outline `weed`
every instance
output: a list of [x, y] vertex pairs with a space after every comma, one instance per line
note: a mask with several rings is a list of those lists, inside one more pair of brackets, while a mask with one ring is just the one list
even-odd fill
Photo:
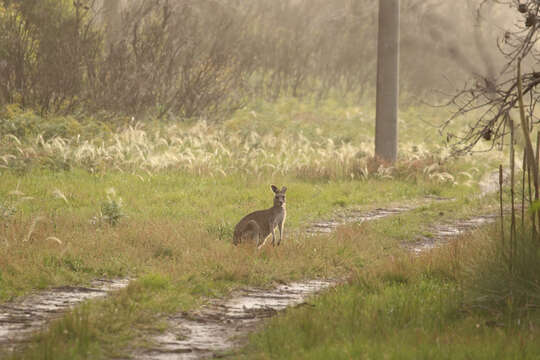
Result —
[[[116, 130], [105, 137], [81, 138], [80, 133], [63, 132], [53, 137], [45, 137], [41, 134], [25, 133], [20, 139], [12, 135], [0, 143], [0, 150], [7, 167], [21, 170], [21, 174], [30, 171], [35, 165], [56, 171], [69, 170], [73, 167], [82, 167], [94, 173], [115, 169], [134, 172], [141, 170], [151, 174], [161, 171], [175, 169], [196, 175], [217, 176], [237, 175], [258, 177], [292, 175], [304, 180], [348, 180], [374, 178], [381, 179], [422, 177], [431, 181], [452, 184], [458, 181], [451, 173], [456, 173], [448, 161], [452, 159], [448, 147], [436, 140], [426, 141], [425, 134], [417, 134], [418, 138], [407, 138], [400, 148], [400, 158], [398, 163], [392, 167], [372, 161], [372, 136], [360, 135], [349, 138], [359, 125], [356, 121], [348, 120], [344, 126], [334, 130], [335, 123], [333, 114], [323, 114], [318, 121], [324, 131], [315, 132], [306, 124], [295, 122], [295, 128], [290, 128], [286, 118], [282, 120], [284, 128], [278, 129], [268, 128], [268, 124], [258, 123], [252, 126], [241, 121], [243, 114], [242, 110], [223, 125], [209, 125], [203, 121], [186, 126], [134, 123]], [[486, 153], [483, 157], [485, 165], [498, 156]], [[368, 126], [369, 118], [362, 118], [362, 125]], [[314, 105], [298, 103], [299, 108]], [[462, 182], [470, 182], [474, 179], [464, 178]], [[345, 136], [351, 141], [342, 141]], [[315, 114], [318, 109], [311, 109]], [[339, 112], [343, 109], [332, 109]]]
[[154, 256], [156, 258], [171, 258], [174, 256], [174, 252], [171, 248], [164, 246], [159, 246], [155, 249], [153, 257]]
[[170, 283], [169, 279], [168, 279], [162, 275], [156, 274], [148, 274], [138, 280], [142, 287], [149, 290], [155, 290], [164, 289], [168, 287]]
[[107, 190], [107, 198], [102, 204], [100, 213], [98, 219], [107, 222], [109, 225], [114, 226], [118, 224], [121, 218], [126, 216], [123, 211], [123, 203], [122, 198], [118, 197], [113, 187]]
[[222, 222], [218, 224], [211, 224], [207, 226], [207, 230], [210, 235], [213, 236], [222, 241], [232, 239], [233, 233], [233, 226], [228, 222]]
[[6, 220], [14, 215], [17, 211], [17, 210], [16, 206], [12, 203], [6, 201], [2, 204], [0, 204], [0, 219], [5, 220]]

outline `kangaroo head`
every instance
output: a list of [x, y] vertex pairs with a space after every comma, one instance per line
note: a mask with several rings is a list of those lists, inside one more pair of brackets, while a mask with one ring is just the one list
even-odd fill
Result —
[[271, 190], [275, 193], [274, 200], [274, 206], [277, 207], [284, 207], [286, 202], [285, 195], [287, 188], [283, 186], [281, 190], [279, 190], [275, 185], [271, 185]]

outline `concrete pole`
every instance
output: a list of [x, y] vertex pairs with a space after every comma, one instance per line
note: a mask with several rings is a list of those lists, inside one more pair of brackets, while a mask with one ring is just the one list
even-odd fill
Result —
[[399, 88], [399, 50], [400, 6], [400, 0], [379, 0], [378, 60], [377, 73], [376, 123], [375, 148], [375, 155], [381, 159], [394, 164], [397, 158], [398, 126], [397, 122], [398, 110]]

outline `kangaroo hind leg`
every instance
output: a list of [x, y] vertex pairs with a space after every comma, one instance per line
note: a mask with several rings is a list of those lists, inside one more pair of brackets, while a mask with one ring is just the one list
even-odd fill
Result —
[[244, 233], [250, 240], [255, 242], [257, 247], [259, 247], [259, 246], [262, 241], [261, 236], [261, 232], [260, 227], [256, 221], [252, 220], [250, 220], [246, 225], [244, 232]]

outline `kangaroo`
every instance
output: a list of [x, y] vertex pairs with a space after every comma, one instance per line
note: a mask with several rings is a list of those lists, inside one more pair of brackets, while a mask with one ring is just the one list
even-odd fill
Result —
[[272, 245], [275, 246], [276, 239], [275, 232], [275, 228], [279, 227], [280, 236], [277, 245], [279, 246], [283, 237], [283, 230], [286, 217], [285, 195], [287, 188], [283, 187], [280, 191], [276, 186], [271, 185], [271, 189], [275, 194], [273, 203], [273, 207], [265, 210], [261, 210], [250, 213], [240, 220], [236, 226], [234, 231], [233, 244], [236, 245], [246, 239], [252, 240], [256, 240], [257, 247], [261, 248], [265, 243], [270, 234], [272, 234]]

